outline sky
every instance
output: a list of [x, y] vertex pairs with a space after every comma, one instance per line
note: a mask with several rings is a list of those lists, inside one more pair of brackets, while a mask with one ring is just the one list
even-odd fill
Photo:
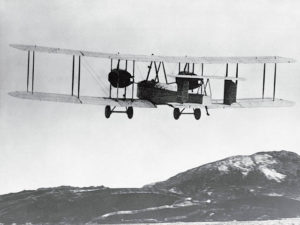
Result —
[[[134, 118], [130, 121], [124, 114], [113, 114], [109, 120], [104, 117], [104, 107], [98, 106], [22, 100], [9, 96], [8, 92], [26, 90], [27, 53], [11, 48], [9, 44], [26, 44], [117, 53], [168, 55], [183, 56], [284, 56], [300, 60], [300, 19], [299, 15], [300, 3], [295, 0], [226, 0], [189, 0], [185, 1], [173, 0], [124, 0], [79, 1], [64, 0], [42, 1], [0, 0], [0, 182], [0, 194], [40, 188], [64, 185], [81, 186], [138, 187], [154, 182], [164, 180], [178, 173], [197, 166], [234, 155], [246, 155], [261, 151], [288, 150], [300, 154], [300, 106], [300, 68], [299, 63], [278, 65], [278, 75], [276, 96], [297, 103], [293, 108], [242, 109], [211, 110], [211, 117], [203, 116], [198, 122], [191, 116], [184, 116], [177, 121], [173, 119], [173, 110], [165, 105], [156, 109], [135, 109]], [[72, 56], [36, 53], [35, 80], [35, 91], [70, 93]], [[107, 96], [108, 88], [107, 76], [110, 67], [109, 60], [83, 58], [81, 95]], [[239, 83], [238, 97], [257, 97], [261, 96], [262, 78], [262, 65], [240, 65], [240, 76], [247, 80]], [[205, 73], [216, 75], [225, 75], [225, 65], [205, 65]], [[272, 87], [273, 65], [267, 65], [267, 81], [266, 92], [267, 96], [272, 96]], [[223, 83], [219, 81], [212, 82], [213, 97], [221, 97], [223, 90]], [[138, 63], [136, 72], [137, 80], [145, 79], [147, 64]], [[92, 68], [102, 85], [94, 81], [88, 68]], [[169, 64], [166, 69], [171, 73], [176, 72], [177, 65]], [[234, 75], [234, 65], [229, 65], [229, 73]]]

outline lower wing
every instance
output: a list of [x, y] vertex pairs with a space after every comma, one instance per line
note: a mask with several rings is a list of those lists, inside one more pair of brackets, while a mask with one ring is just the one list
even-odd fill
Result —
[[32, 93], [23, 91], [24, 92], [18, 91], [14, 92], [10, 92], [9, 95], [19, 98], [24, 99], [36, 100], [40, 101], [63, 102], [67, 103], [82, 104], [103, 105], [107, 105], [119, 107], [130, 107], [128, 106], [143, 108], [156, 108], [156, 105], [155, 105], [149, 101], [145, 100], [135, 99], [118, 99], [99, 97], [85, 96], [81, 96], [79, 99], [78, 97], [64, 94], [49, 93], [37, 92]]
[[244, 99], [237, 99], [235, 103], [233, 103], [230, 105], [223, 104], [223, 100], [212, 100], [212, 105], [211, 105], [207, 108], [252, 108], [271, 107], [290, 107], [294, 105], [294, 102], [286, 100], [280, 99], [267, 98], [261, 99], [263, 98], [246, 98]]
[[168, 105], [173, 107], [176, 108], [198, 108], [205, 107], [205, 105], [208, 109], [229, 108], [252, 108], [273, 107], [290, 107], [294, 105], [294, 102], [289, 101], [281, 99], [265, 98], [264, 99], [260, 98], [248, 98], [246, 99], [237, 99], [235, 103], [233, 103], [230, 105], [224, 104], [222, 99], [219, 100], [213, 99], [211, 103], [206, 105], [202, 104], [194, 103], [175, 103], [177, 102], [172, 103], [168, 103]]

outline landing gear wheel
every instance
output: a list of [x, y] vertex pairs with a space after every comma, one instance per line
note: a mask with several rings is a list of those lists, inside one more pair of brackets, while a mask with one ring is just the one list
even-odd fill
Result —
[[175, 120], [178, 120], [180, 116], [181, 113], [180, 112], [179, 108], [174, 108], [173, 115]]
[[128, 117], [130, 120], [133, 116], [133, 107], [128, 107], [126, 111]]
[[199, 108], [195, 108], [197, 109], [194, 109], [194, 116], [196, 120], [199, 120], [201, 117], [201, 110]]
[[108, 118], [109, 118], [112, 112], [111, 113], [111, 108], [108, 104], [105, 108], [105, 117]]

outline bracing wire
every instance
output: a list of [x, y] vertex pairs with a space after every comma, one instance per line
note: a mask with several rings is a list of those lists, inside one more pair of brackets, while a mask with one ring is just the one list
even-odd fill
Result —
[[[144, 79], [142, 76], [142, 73], [140, 68], [138, 64], [136, 62], [136, 67], [138, 71], [138, 76], [139, 80], [142, 80]], [[142, 77], [142, 79], [140, 78]]]
[[84, 61], [84, 62], [86, 65], [86, 67], [91, 74], [92, 76], [93, 74], [94, 79], [98, 82], [101, 87], [104, 88], [104, 86], [102, 82], [101, 83], [101, 78], [97, 76], [97, 74], [93, 68], [91, 67], [87, 61]]
[[222, 65], [220, 65], [214, 70], [213, 75], [216, 75], [217, 71], [218, 73], [220, 69], [221, 69]]
[[101, 79], [101, 78], [98, 77], [96, 72], [94, 70], [89, 64], [86, 60], [83, 60], [84, 64], [83, 64], [89, 73], [98, 84], [100, 86], [101, 90], [103, 93], [107, 94], [107, 92], [106, 88]]

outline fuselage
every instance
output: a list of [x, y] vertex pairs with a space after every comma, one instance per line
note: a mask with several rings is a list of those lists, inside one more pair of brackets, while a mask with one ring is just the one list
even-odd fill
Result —
[[[140, 99], [144, 99], [150, 101], [155, 104], [159, 105], [160, 104], [165, 104], [173, 102], [184, 103], [194, 103], [203, 104], [203, 99], [208, 96], [204, 96], [203, 94], [195, 93], [189, 93], [188, 90], [180, 91], [178, 91], [177, 85], [176, 83], [168, 84], [156, 82], [154, 80], [150, 81], [145, 80], [140, 82], [139, 82], [137, 86], [137, 97]], [[185, 96], [184, 98], [181, 96]]]

